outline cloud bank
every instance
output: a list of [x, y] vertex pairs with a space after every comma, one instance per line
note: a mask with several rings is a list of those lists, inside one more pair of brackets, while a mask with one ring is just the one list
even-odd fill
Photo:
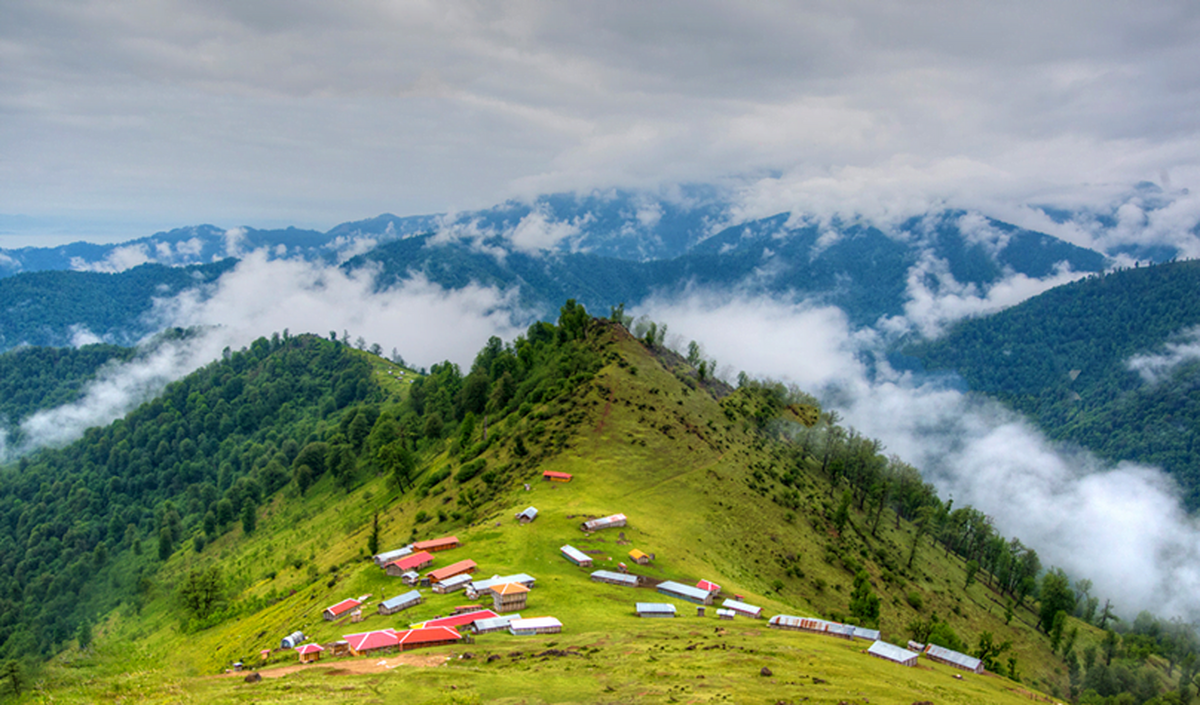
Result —
[[1026, 421], [995, 402], [968, 396], [944, 383], [893, 372], [882, 359], [874, 358], [886, 336], [868, 331], [851, 331], [839, 309], [788, 301], [751, 298], [735, 292], [691, 292], [675, 297], [661, 297], [638, 308], [636, 312], [668, 324], [678, 340], [700, 340], [711, 357], [752, 374], [795, 383], [841, 413], [846, 424], [882, 441], [886, 449], [918, 467], [942, 496], [975, 506], [994, 518], [998, 531], [1037, 549], [1044, 565], [1064, 567], [1073, 577], [1093, 579], [1097, 594], [1112, 597], [1120, 612], [1131, 615], [1144, 608], [1165, 616], [1200, 618], [1200, 524], [1183, 510], [1176, 485], [1158, 469], [1127, 463], [1108, 465], [1085, 452], [1057, 446]]

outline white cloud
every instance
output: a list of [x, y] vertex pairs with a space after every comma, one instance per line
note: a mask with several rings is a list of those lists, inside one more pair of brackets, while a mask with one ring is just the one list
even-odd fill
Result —
[[1167, 343], [1165, 352], [1134, 355], [1127, 363], [1130, 370], [1138, 373], [1146, 383], [1155, 384], [1183, 364], [1200, 359], [1200, 326], [1183, 332], [1179, 341]]
[[547, 210], [539, 207], [522, 218], [508, 236], [514, 248], [531, 253], [553, 249], [563, 241], [578, 235], [580, 231], [580, 223], [553, 220]]
[[76, 271], [88, 271], [106, 273], [114, 273], [121, 272], [146, 263], [156, 261], [145, 244], [140, 243], [116, 247], [112, 249], [104, 259], [96, 262], [88, 262], [79, 257], [72, 257], [71, 262], [71, 268]]

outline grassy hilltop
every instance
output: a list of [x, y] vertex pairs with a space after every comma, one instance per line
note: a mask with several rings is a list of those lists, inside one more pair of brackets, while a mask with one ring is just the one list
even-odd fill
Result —
[[[120, 553], [111, 568], [141, 573], [136, 592], [91, 627], [88, 649], [67, 648], [42, 669], [17, 702], [360, 702], [690, 702], [1017, 703], [1068, 690], [1068, 668], [1036, 626], [1038, 605], [1031, 598], [1006, 615], [1008, 600], [983, 571], [969, 582], [965, 562], [906, 519], [903, 503], [853, 501], [845, 477], [829, 473], [817, 451], [798, 442], [821, 417], [804, 396], [753, 383], [736, 390], [702, 376], [676, 354], [634, 338], [621, 325], [574, 316], [566, 308], [559, 328], [538, 323], [512, 350], [489, 347], [454, 391], [444, 366], [414, 384], [389, 362], [352, 350], [371, 364], [370, 437], [357, 418], [366, 409], [351, 404], [304, 428], [301, 440], [357, 449], [343, 469], [295, 480], [263, 499], [250, 525], [235, 523], [208, 542], [184, 542], [154, 571], [146, 554]], [[378, 601], [409, 589], [374, 566], [367, 548], [377, 516], [381, 551], [453, 532], [464, 546], [436, 555], [435, 568], [469, 557], [479, 563], [479, 577], [525, 571], [538, 579], [523, 616], [554, 615], [565, 624], [561, 634], [519, 638], [502, 632], [478, 636], [476, 643], [358, 659], [330, 659], [296, 670], [293, 652], [274, 650], [264, 664], [258, 654], [298, 628], [321, 644], [351, 633], [423, 621], [468, 601], [461, 592], [443, 596], [422, 589], [426, 603], [387, 618], [374, 613]], [[558, 554], [564, 542], [593, 553], [598, 569], [626, 562], [636, 574], [691, 583], [705, 578], [774, 613], [850, 620], [856, 575], [865, 575], [880, 604], [878, 621], [885, 640], [904, 645], [912, 622], [937, 618], [973, 650], [984, 631], [1012, 645], [998, 670], [1016, 669], [1020, 682], [998, 675], [965, 674], [924, 660], [913, 670], [866, 656], [867, 643], [768, 629], [765, 620], [698, 618], [694, 606], [650, 591], [598, 584]], [[226, 590], [219, 606], [206, 615], [188, 614], [179, 597], [186, 579], [216, 569]], [[322, 621], [322, 609], [343, 599], [370, 594], [362, 624]], [[585, 536], [578, 526], [587, 516], [628, 514], [630, 526]], [[464, 404], [482, 392], [481, 414], [428, 421], [454, 395]], [[675, 602], [679, 618], [646, 621], [633, 614], [636, 601]], [[236, 660], [260, 666], [267, 679], [252, 684], [221, 672]], [[1100, 641], [1100, 631], [1071, 618], [1079, 651]], [[657, 555], [650, 566], [633, 566], [626, 553], [634, 547]], [[519, 525], [513, 515], [531, 504], [541, 512], [533, 524]], [[545, 469], [573, 473], [568, 485], [541, 481]], [[481, 392], [471, 385], [480, 367], [491, 370], [492, 385]]]

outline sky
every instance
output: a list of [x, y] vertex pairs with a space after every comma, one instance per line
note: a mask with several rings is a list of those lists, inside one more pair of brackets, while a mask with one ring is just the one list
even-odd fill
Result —
[[1017, 221], [1028, 202], [1100, 203], [1140, 181], [1195, 191], [1200, 159], [1194, 116], [1200, 107], [1200, 7], [1188, 2], [822, 2], [505, 2], [354, 0], [332, 3], [309, 0], [6, 0], [0, 31], [0, 234], [0, 245], [55, 244], [78, 238], [116, 241], [188, 224], [327, 227], [385, 212], [402, 215], [458, 211], [544, 192], [702, 182], [733, 183], [750, 213], [811, 209], [867, 210], [882, 215], [938, 203], [984, 207]]

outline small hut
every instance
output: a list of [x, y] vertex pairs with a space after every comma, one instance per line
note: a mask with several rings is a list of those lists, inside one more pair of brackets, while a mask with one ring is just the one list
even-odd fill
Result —
[[538, 511], [535, 507], [531, 506], [514, 516], [522, 524], [527, 524], [533, 521], [537, 517]]
[[463, 573], [446, 579], [436, 583], [432, 587], [433, 592], [440, 594], [447, 594], [459, 591], [465, 589], [471, 582], [471, 575]]
[[435, 552], [452, 549], [461, 546], [461, 543], [456, 536], [450, 536], [441, 538], [412, 543], [412, 547], [414, 551], [424, 551]]
[[593, 567], [593, 559], [589, 556], [581, 551], [569, 545], [565, 545], [559, 548], [564, 558], [578, 566], [585, 567]]
[[360, 607], [361, 601], [354, 599], [348, 599], [327, 608], [323, 611], [323, 618], [327, 621], [333, 621]]
[[476, 634], [481, 634], [507, 630], [511, 622], [522, 618], [519, 613], [476, 620], [468, 627]]
[[320, 645], [314, 643], [312, 644], [304, 644], [295, 648], [299, 656], [299, 663], [311, 663], [319, 661], [320, 655], [324, 650]]
[[343, 657], [351, 655], [350, 646], [348, 640], [338, 640], [332, 644], [332, 655], [335, 657]]
[[404, 610], [422, 603], [423, 599], [419, 591], [414, 590], [404, 594], [382, 601], [378, 608], [378, 613], [385, 616], [397, 613]]
[[628, 555], [632, 561], [639, 565], [649, 565], [652, 559], [652, 556], [638, 549], [632, 549]]
[[652, 603], [638, 602], [636, 605], [636, 612], [639, 617], [646, 618], [674, 618], [676, 615], [676, 608], [673, 604], [665, 603]]
[[719, 620], [723, 620], [730, 621], [734, 620], [737, 613], [732, 610], [719, 608], [715, 611]]
[[721, 586], [713, 582], [706, 580], [700, 580], [696, 585], [697, 588], [711, 593], [715, 596], [719, 596], [721, 590]]
[[553, 471], [546, 471], [542, 474], [545, 481], [560, 482], [570, 482], [573, 476], [569, 473]]
[[507, 583], [502, 585], [491, 586], [491, 590], [493, 594], [493, 610], [498, 613], [510, 613], [525, 609], [528, 595], [529, 589], [518, 583]]

